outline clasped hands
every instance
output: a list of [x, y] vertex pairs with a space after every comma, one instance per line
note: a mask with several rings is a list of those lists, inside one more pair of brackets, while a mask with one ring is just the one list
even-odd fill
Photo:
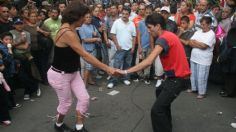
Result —
[[127, 75], [128, 74], [126, 70], [117, 69], [115, 68], [109, 67], [106, 71], [109, 75], [114, 76]]

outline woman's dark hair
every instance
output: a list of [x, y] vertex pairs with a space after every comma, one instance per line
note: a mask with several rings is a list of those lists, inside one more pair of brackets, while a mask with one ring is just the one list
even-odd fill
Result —
[[9, 37], [13, 38], [13, 35], [9, 32], [5, 32], [0, 35], [0, 39], [3, 39], [7, 36], [11, 36]]
[[212, 22], [212, 21], [211, 17], [207, 16], [203, 16], [200, 21], [201, 24], [204, 20], [207, 24], [211, 24]]
[[184, 21], [188, 23], [190, 22], [190, 20], [188, 16], [182, 16], [181, 19], [181, 21]]
[[148, 24], [156, 26], [158, 24], [160, 24], [161, 28], [164, 29], [165, 29], [166, 25], [164, 17], [158, 13], [154, 13], [148, 16], [147, 17], [145, 21], [146, 25], [148, 25]]
[[71, 24], [77, 21], [83, 17], [88, 13], [90, 12], [89, 8], [80, 2], [78, 1], [74, 1], [70, 4], [69, 4], [67, 8], [63, 11], [62, 18], [62, 23], [67, 23]]

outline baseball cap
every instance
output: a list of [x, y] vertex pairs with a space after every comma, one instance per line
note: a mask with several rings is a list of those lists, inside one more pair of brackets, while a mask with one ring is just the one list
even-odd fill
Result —
[[43, 1], [42, 4], [42, 6], [51, 6], [51, 4], [47, 1]]
[[23, 24], [24, 23], [22, 19], [20, 17], [17, 17], [13, 18], [13, 23], [16, 24]]
[[161, 9], [161, 11], [167, 11], [165, 12], [170, 13], [170, 8], [166, 6], [163, 6]]

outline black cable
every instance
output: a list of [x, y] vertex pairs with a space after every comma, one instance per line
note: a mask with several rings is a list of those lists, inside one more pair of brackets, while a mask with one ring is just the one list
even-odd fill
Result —
[[138, 87], [138, 83], [132, 91], [130, 96], [131, 102], [134, 106], [142, 112], [142, 116], [141, 117], [137, 122], [133, 128], [132, 127], [131, 132], [134, 132], [135, 130], [139, 125], [143, 119], [144, 119], [145, 115], [144, 109], [135, 102], [133, 97], [134, 93], [137, 89]]

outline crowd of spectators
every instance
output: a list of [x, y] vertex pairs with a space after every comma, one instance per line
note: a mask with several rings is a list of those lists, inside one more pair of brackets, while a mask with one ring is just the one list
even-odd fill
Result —
[[[183, 45], [192, 73], [189, 79], [187, 92], [196, 94], [197, 99], [202, 99], [206, 97], [207, 93], [207, 85], [209, 76], [220, 76], [223, 84], [220, 94], [223, 97], [236, 97], [236, 42], [236, 25], [235, 0], [207, 1], [209, 0], [183, 1], [171, 1], [165, 0], [161, 1], [151, 0], [115, 0], [81, 0], [91, 8], [91, 13], [85, 16], [83, 25], [77, 28], [77, 33], [81, 40], [84, 49], [104, 63], [115, 68], [122, 69], [127, 69], [142, 61], [149, 55], [155, 44], [155, 38], [151, 37], [145, 24], [145, 18], [154, 12], [159, 13], [165, 18], [166, 26], [165, 30], [175, 33], [180, 39]], [[49, 1], [45, 0], [27, 0], [29, 1], [10, 0], [1, 2], [0, 9], [0, 109], [0, 121], [6, 125], [11, 125], [10, 109], [22, 107], [15, 98], [17, 88], [24, 88], [24, 93], [23, 100], [26, 101], [41, 95], [40, 83], [48, 86], [47, 77], [47, 71], [52, 61], [54, 45], [54, 38], [61, 25], [62, 14], [64, 9], [72, 0]], [[158, 57], [153, 65], [138, 73], [127, 76], [120, 77], [108, 76], [107, 88], [111, 89], [120, 84], [119, 79], [126, 85], [131, 85], [131, 80], [143, 82], [148, 85], [151, 84], [151, 79], [156, 79], [156, 87], [159, 87], [164, 80], [165, 82], [164, 74], [173, 74], [175, 73], [163, 71], [161, 61]], [[104, 76], [104, 72], [81, 59], [81, 72], [86, 87], [96, 84], [96, 80]], [[236, 129], [236, 122], [232, 124]]]

